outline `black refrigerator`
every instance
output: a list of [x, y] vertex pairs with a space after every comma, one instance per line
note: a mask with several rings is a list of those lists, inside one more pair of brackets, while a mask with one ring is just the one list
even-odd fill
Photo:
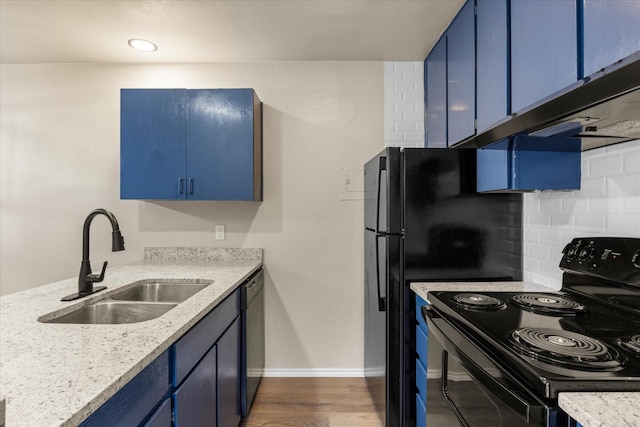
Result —
[[522, 194], [477, 194], [476, 189], [476, 151], [472, 149], [451, 149], [395, 148], [386, 149], [365, 164], [365, 327], [364, 368], [368, 388], [383, 424], [388, 427], [415, 426], [415, 303], [409, 287], [410, 282], [522, 280]]

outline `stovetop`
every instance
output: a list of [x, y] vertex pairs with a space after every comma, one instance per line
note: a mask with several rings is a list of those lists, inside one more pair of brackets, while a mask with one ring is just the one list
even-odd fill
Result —
[[479, 294], [454, 292], [433, 292], [429, 294], [430, 306], [438, 312], [508, 372], [527, 384], [540, 396], [555, 398], [560, 391], [640, 391], [640, 286], [640, 239], [576, 239], [566, 246], [561, 266], [564, 272], [563, 289], [557, 292], [529, 293], [485, 292]]

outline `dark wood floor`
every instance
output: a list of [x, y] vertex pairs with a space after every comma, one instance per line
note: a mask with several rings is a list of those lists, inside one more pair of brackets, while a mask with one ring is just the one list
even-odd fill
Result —
[[368, 392], [364, 378], [263, 378], [259, 388], [249, 416], [241, 422], [242, 427], [266, 426], [327, 427], [380, 427], [380, 423]]

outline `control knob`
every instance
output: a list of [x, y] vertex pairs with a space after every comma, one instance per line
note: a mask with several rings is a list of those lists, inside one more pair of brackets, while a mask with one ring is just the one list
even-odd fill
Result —
[[592, 257], [593, 256], [594, 248], [591, 244], [588, 244], [588, 245], [584, 247], [579, 251], [578, 256], [578, 260], [582, 262], [586, 261]]
[[640, 268], [640, 249], [638, 249], [634, 254], [632, 257], [632, 260], [631, 260], [633, 264], [636, 268]]

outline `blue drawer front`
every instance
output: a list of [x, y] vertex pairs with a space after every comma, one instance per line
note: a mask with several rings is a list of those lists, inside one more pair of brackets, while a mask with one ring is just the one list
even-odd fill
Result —
[[422, 315], [422, 307], [428, 305], [428, 303], [423, 299], [420, 296], [416, 295], [416, 300], [415, 298], [416, 306], [416, 319], [420, 327], [426, 334], [427, 330], [427, 326], [425, 321]]
[[424, 367], [420, 361], [416, 359], [416, 386], [418, 390], [419, 394], [426, 403], [427, 379], [426, 372]]
[[210, 313], [174, 344], [172, 354], [172, 364], [173, 370], [171, 377], [173, 386], [177, 387], [209, 349], [214, 342], [217, 341], [222, 334], [226, 329], [240, 313], [240, 293], [238, 288], [221, 303]]
[[421, 399], [420, 395], [416, 394], [416, 427], [422, 427], [426, 426], [426, 407], [425, 402]]
[[94, 426], [108, 426], [112, 427], [119, 426], [126, 427], [140, 425], [154, 408], [169, 392], [169, 361], [168, 352], [166, 351], [145, 368], [87, 419], [80, 425], [85, 427]]
[[427, 334], [420, 328], [416, 328], [416, 351], [417, 355], [416, 358], [418, 358], [425, 368], [427, 365]]

